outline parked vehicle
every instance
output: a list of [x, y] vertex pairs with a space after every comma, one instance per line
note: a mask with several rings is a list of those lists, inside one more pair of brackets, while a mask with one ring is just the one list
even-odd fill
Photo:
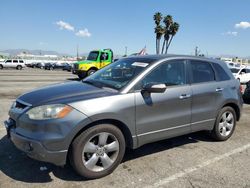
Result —
[[61, 69], [61, 70], [67, 65], [64, 63], [59, 64], [55, 63], [46, 63], [45, 65], [45, 69], [48, 70]]
[[233, 73], [234, 77], [240, 81], [240, 83], [248, 83], [246, 82], [250, 81], [250, 67], [244, 66], [240, 68], [230, 68], [231, 72]]
[[39, 62], [35, 64], [36, 69], [37, 68], [44, 69], [45, 65], [44, 63]]
[[47, 70], [53, 70], [53, 63], [45, 63], [44, 69]]
[[68, 63], [65, 63], [63, 68], [61, 69], [69, 72], [73, 71], [72, 70], [72, 65]]
[[148, 143], [189, 133], [204, 130], [209, 131], [214, 140], [223, 141], [229, 139], [235, 130], [236, 123], [240, 118], [242, 106], [242, 96], [239, 90], [240, 86], [239, 82], [235, 79], [225, 63], [215, 60], [189, 56], [158, 56], [140, 56], [123, 58], [105, 67], [82, 81], [69, 82], [45, 87], [20, 96], [13, 104], [9, 112], [9, 120], [5, 122], [8, 136], [17, 147], [31, 157], [35, 159], [52, 163], [58, 165], [64, 165], [68, 158], [75, 170], [81, 175], [90, 179], [102, 177], [111, 173], [119, 164], [122, 160], [126, 147], [134, 149]]
[[246, 87], [244, 92], [243, 97], [244, 102], [249, 104], [250, 102], [250, 82], [249, 80], [246, 84]]
[[110, 49], [106, 49], [102, 50], [99, 50], [91, 51], [88, 56], [86, 61], [80, 61], [74, 64], [72, 71], [73, 74], [77, 74], [80, 79], [82, 79], [92, 74], [98, 70], [106, 66], [112, 62], [113, 62], [113, 51]]
[[14, 68], [18, 70], [20, 70], [25, 67], [25, 65], [24, 60], [20, 59], [8, 59], [4, 62], [0, 62], [0, 69], [7, 68]]

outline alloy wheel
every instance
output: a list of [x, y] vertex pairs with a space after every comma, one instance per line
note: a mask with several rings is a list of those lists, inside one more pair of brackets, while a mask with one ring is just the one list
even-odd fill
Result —
[[86, 143], [83, 149], [82, 156], [82, 160], [85, 167], [89, 170], [95, 172], [99, 172], [107, 169], [112, 166], [112, 165], [116, 160], [118, 156], [119, 152], [119, 143], [117, 139], [113, 134], [105, 132], [102, 132], [95, 135], [91, 138]]
[[234, 125], [234, 117], [232, 113], [233, 112], [227, 111], [223, 113], [220, 119], [219, 126], [219, 133], [223, 136], [225, 137], [229, 135], [233, 129]]

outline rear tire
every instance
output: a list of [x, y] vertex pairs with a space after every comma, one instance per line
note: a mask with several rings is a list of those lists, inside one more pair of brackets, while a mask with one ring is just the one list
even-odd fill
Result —
[[19, 65], [15, 68], [18, 70], [21, 70], [22, 68], [23, 67]]
[[236, 123], [236, 115], [235, 110], [231, 107], [227, 106], [223, 108], [222, 108], [217, 117], [216, 120], [214, 127], [214, 128], [211, 133], [211, 135], [215, 140], [220, 141], [224, 141], [230, 138], [232, 135], [235, 129]]
[[119, 165], [123, 158], [125, 151], [125, 140], [123, 135], [119, 128], [109, 124], [101, 124], [96, 126], [95, 126], [88, 129], [83, 132], [74, 140], [72, 144], [72, 148], [70, 156], [70, 162], [71, 164], [78, 174], [88, 179], [94, 179], [103, 177], [113, 172], [115, 168]]

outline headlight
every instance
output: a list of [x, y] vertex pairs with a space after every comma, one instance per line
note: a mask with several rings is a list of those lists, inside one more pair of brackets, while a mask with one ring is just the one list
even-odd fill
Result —
[[29, 117], [31, 119], [38, 120], [53, 119], [58, 118], [62, 118], [69, 114], [72, 110], [72, 109], [70, 106], [62, 104], [55, 104], [53, 105], [45, 105], [36, 107], [31, 109], [27, 112], [26, 113]]
[[14, 101], [11, 106], [11, 109], [16, 107], [16, 101]]

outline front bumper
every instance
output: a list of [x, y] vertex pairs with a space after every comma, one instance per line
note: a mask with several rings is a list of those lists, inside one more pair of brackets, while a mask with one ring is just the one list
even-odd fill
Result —
[[72, 73], [78, 75], [86, 76], [87, 75], [87, 71], [75, 69], [72, 69]]
[[4, 122], [7, 133], [8, 136], [17, 148], [24, 152], [30, 157], [37, 160], [47, 162], [54, 164], [58, 166], [63, 166], [66, 162], [68, 150], [72, 141], [77, 133], [85, 126], [90, 123], [90, 120], [83, 114], [76, 110], [73, 110], [69, 115], [64, 118], [60, 119], [46, 120], [42, 120], [38, 121], [29, 119], [26, 114], [17, 115], [10, 109], [10, 116], [9, 120]]
[[4, 123], [6, 128], [7, 134], [8, 136], [14, 144], [18, 149], [24, 152], [30, 157], [37, 160], [47, 162], [49, 162], [58, 166], [63, 166], [66, 162], [67, 154], [68, 150], [54, 151], [50, 151], [45, 148], [41, 142], [28, 138], [15, 132], [14, 126], [11, 121], [5, 121]]

